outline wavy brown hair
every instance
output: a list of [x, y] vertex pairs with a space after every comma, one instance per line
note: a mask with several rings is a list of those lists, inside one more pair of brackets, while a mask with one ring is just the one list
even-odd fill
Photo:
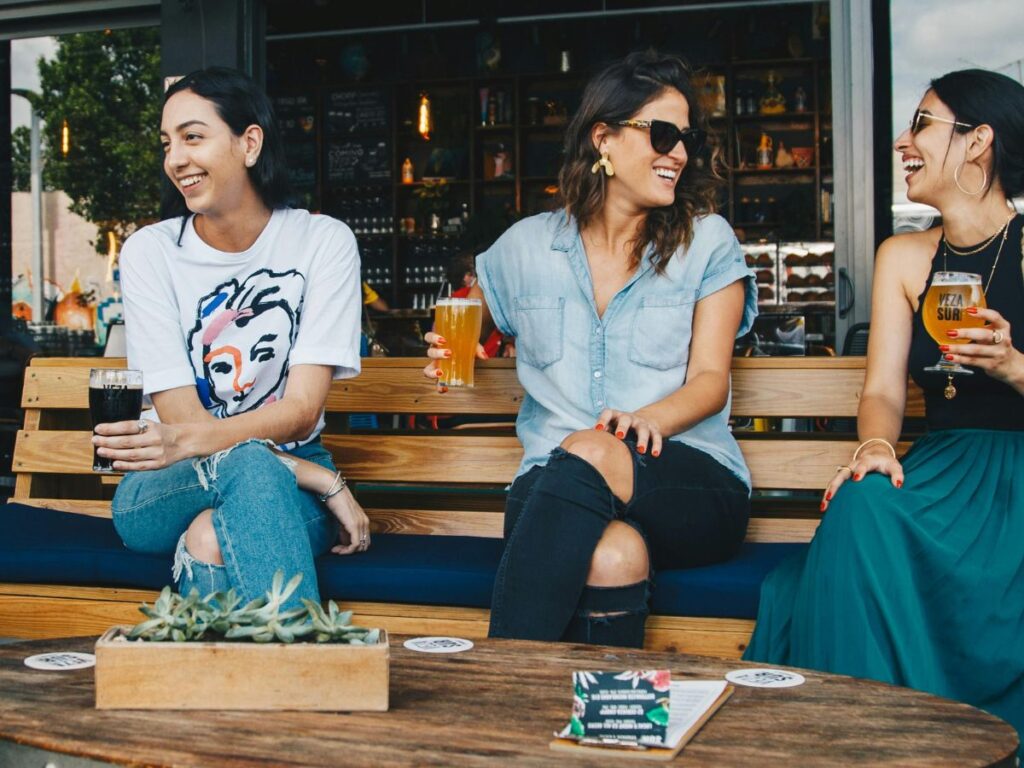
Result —
[[[707, 121], [692, 85], [693, 72], [681, 58], [650, 51], [630, 53], [625, 59], [611, 64], [589, 81], [584, 91], [580, 107], [567, 127], [564, 148], [565, 159], [559, 173], [559, 193], [555, 203], [574, 217], [579, 228], [583, 229], [603, 209], [606, 193], [606, 177], [603, 172], [591, 173], [591, 167], [600, 157], [591, 140], [591, 130], [597, 123], [606, 123], [612, 133], [622, 130], [616, 123], [633, 117], [646, 104], [670, 88], [679, 91], [688, 103], [691, 126], [708, 130]], [[722, 180], [714, 169], [714, 150], [704, 149], [695, 157], [690, 157], [676, 185], [674, 203], [668, 206], [650, 209], [629, 248], [633, 265], [639, 264], [648, 243], [653, 244], [655, 271], [662, 273], [672, 255], [681, 244], [688, 245], [692, 241], [695, 217], [717, 211], [717, 192]]]

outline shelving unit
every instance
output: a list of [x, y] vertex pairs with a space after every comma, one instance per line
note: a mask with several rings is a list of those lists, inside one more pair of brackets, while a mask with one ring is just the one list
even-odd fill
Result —
[[[277, 97], [287, 113], [286, 136], [295, 142], [290, 152], [307, 163], [315, 146], [316, 173], [300, 172], [308, 205], [349, 222], [358, 235], [365, 275], [395, 308], [424, 307], [440, 287], [441, 274], [460, 247], [464, 228], [490, 230], [484, 240], [497, 236], [513, 219], [547, 209], [555, 191], [565, 124], [578, 105], [584, 79], [575, 73], [504, 75], [322, 87], [311, 93]], [[724, 77], [725, 114], [712, 114], [709, 121], [721, 149], [719, 170], [725, 180], [721, 209], [747, 243], [831, 240], [831, 107], [827, 89], [829, 64], [825, 58], [737, 60], [703, 68], [704, 75]], [[757, 142], [763, 132], [773, 139], [772, 161], [780, 148], [810, 147], [814, 153], [809, 165], [760, 169], [754, 165]], [[797, 86], [806, 92], [805, 108], [774, 114], [748, 113], [757, 109], [770, 72], [774, 74], [790, 108]], [[834, 303], [782, 305], [782, 296], [762, 306], [762, 312], [830, 314]], [[429, 142], [416, 131], [420, 95], [429, 96], [434, 124]], [[423, 198], [442, 178], [444, 192], [435, 205]], [[402, 183], [402, 165], [408, 157], [414, 166], [414, 182]], [[314, 116], [296, 116], [304, 109]]]

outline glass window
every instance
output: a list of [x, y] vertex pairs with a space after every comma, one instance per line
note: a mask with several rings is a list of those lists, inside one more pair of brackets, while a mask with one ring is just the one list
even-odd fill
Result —
[[[149, 27], [90, 32], [12, 41], [12, 150], [13, 172], [12, 211], [12, 313], [24, 323], [43, 355], [84, 355], [100, 353], [109, 324], [122, 315], [115, 260], [121, 243], [136, 228], [159, 217], [160, 152], [157, 130], [161, 100], [159, 29]], [[42, 160], [35, 175], [30, 164], [34, 144]], [[38, 198], [32, 193], [34, 180], [41, 190]], [[33, 108], [38, 129], [33, 137]]]
[[[968, 3], [961, 0], [891, 0], [893, 95], [893, 140], [905, 129], [930, 80], [952, 70], [968, 68], [982, 68], [998, 71], [1024, 83], [1024, 4], [1017, 0], [988, 0], [984, 3]], [[895, 232], [927, 228], [935, 213], [933, 209], [907, 201], [904, 169], [897, 155], [893, 152], [893, 208]]]

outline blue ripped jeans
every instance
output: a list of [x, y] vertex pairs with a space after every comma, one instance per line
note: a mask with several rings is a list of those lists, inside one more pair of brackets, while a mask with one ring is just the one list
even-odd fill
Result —
[[[182, 595], [195, 588], [203, 595], [234, 587], [245, 602], [262, 595], [269, 589], [275, 570], [282, 569], [287, 579], [300, 572], [304, 580], [286, 605], [295, 608], [302, 597], [320, 602], [313, 557], [329, 549], [338, 534], [338, 522], [314, 494], [299, 489], [291, 469], [261, 441], [250, 441], [202, 459], [184, 460], [164, 469], [129, 473], [119, 486], [112, 503], [113, 525], [127, 548], [139, 552], [174, 555], [173, 577]], [[224, 564], [216, 565], [197, 561], [185, 548], [185, 532], [193, 520], [206, 509], [213, 509], [212, 521]], [[289, 454], [334, 470], [331, 456], [318, 440], [294, 450]]]

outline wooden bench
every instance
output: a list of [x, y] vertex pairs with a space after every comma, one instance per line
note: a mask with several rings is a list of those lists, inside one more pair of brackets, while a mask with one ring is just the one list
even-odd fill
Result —
[[[513, 419], [523, 396], [511, 361], [497, 360], [479, 364], [476, 388], [438, 394], [421, 373], [423, 361], [417, 358], [365, 359], [361, 376], [334, 383], [327, 404], [327, 425], [322, 439], [353, 484], [377, 533], [502, 537], [503, 488], [512, 478], [521, 458], [521, 448], [509, 425], [471, 425], [437, 431], [398, 429], [350, 430], [346, 414], [401, 414], [381, 417], [383, 424], [404, 423], [408, 415], [456, 414]], [[38, 358], [27, 368], [22, 403], [25, 413], [24, 429], [18, 435], [13, 464], [17, 479], [13, 501], [79, 514], [110, 517], [110, 499], [120, 477], [93, 474], [87, 404], [88, 369], [100, 362], [94, 359]], [[747, 539], [756, 542], [807, 542], [818, 525], [818, 492], [857, 445], [854, 435], [828, 433], [736, 432], [753, 477], [756, 504]], [[736, 358], [733, 370], [733, 416], [738, 417], [855, 418], [864, 372], [864, 358]], [[155, 591], [46, 584], [0, 583], [0, 636], [35, 638], [95, 634], [116, 623], [135, 623], [139, 601], [152, 601]], [[753, 627], [753, 620], [650, 615], [647, 625], [647, 648], [734, 657], [742, 653]], [[486, 609], [363, 602], [348, 604], [360, 621], [396, 632], [484, 637], [489, 614]], [[907, 416], [923, 416], [922, 393], [911, 385]], [[760, 492], [801, 491], [803, 499], [763, 498]], [[103, 365], [123, 365], [123, 361], [106, 361]]]

